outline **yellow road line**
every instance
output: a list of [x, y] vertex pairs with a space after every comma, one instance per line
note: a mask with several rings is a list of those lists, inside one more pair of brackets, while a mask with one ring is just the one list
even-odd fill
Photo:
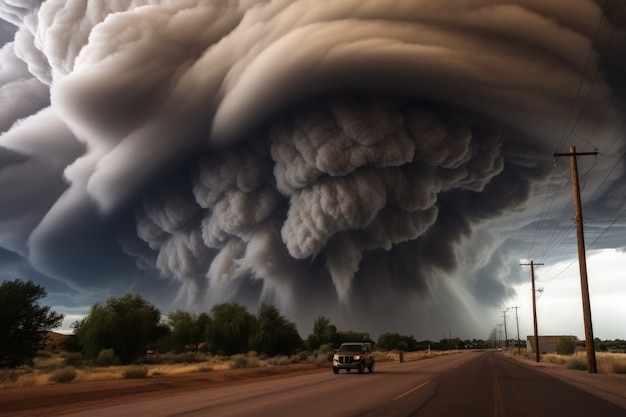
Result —
[[429, 383], [431, 381], [427, 381], [423, 383], [401, 394], [394, 398], [394, 402], [396, 400], [398, 400], [415, 391], [421, 388]]

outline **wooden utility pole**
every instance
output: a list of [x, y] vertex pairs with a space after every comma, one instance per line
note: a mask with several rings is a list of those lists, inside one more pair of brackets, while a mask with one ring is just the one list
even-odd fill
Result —
[[506, 309], [501, 311], [503, 314], [504, 333], [505, 335], [505, 351], [508, 351], [508, 336], [507, 331], [506, 314], [507, 310]]
[[516, 318], [517, 336], [518, 355], [519, 356], [521, 357], [521, 348], [520, 343], [519, 328], [518, 309], [519, 307], [516, 306], [512, 308], [514, 308], [516, 312]]
[[534, 333], [534, 346], [535, 356], [536, 362], [540, 362], [539, 340], [538, 337], [537, 315], [536, 308], [536, 294], [534, 272], [534, 265], [543, 265], [542, 263], [536, 264], [531, 260], [529, 264], [519, 264], [522, 265], [530, 265], [531, 267], [532, 296], [533, 311]]
[[569, 153], [553, 153], [554, 157], [566, 156], [570, 156], [571, 165], [575, 215], [577, 230], [578, 252], [580, 275], [582, 298], [584, 320], [585, 332], [585, 340], [587, 359], [587, 367], [589, 373], [597, 373], [595, 346], [593, 334], [591, 314], [590, 299], [588, 285], [585, 249], [582, 210], [579, 185], [577, 163], [577, 156], [590, 155], [597, 155], [598, 151], [592, 152], [577, 153], [575, 147], [571, 145]]

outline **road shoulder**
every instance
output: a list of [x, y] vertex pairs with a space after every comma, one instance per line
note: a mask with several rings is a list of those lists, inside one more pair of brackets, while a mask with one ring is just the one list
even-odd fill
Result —
[[608, 374], [600, 373], [594, 374], [584, 371], [568, 369], [561, 365], [553, 364], [545, 362], [537, 362], [530, 360], [520, 358], [512, 355], [511, 358], [536, 369], [537, 370], [599, 397], [608, 401], [626, 410], [626, 374]]

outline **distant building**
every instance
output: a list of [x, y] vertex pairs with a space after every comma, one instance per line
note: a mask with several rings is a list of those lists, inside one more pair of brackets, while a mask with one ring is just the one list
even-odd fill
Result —
[[[568, 338], [572, 340], [576, 343], [578, 342], [578, 338], [576, 336], [568, 335], [554, 335], [552, 336], [538, 336], [539, 342], [539, 350], [541, 354], [551, 353], [555, 353], [557, 351], [557, 347], [561, 338]], [[535, 342], [535, 336], [527, 336], [526, 344], [527, 352], [530, 354], [534, 354]]]

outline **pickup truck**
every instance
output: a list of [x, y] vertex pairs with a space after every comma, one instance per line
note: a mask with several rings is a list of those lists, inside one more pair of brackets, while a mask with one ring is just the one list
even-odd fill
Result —
[[351, 342], [347, 343], [343, 343], [335, 352], [333, 356], [333, 373], [337, 374], [341, 368], [349, 372], [353, 369], [357, 369], [360, 374], [364, 373], [364, 369], [367, 368], [370, 374], [374, 372], [374, 364], [375, 362], [371, 343]]

